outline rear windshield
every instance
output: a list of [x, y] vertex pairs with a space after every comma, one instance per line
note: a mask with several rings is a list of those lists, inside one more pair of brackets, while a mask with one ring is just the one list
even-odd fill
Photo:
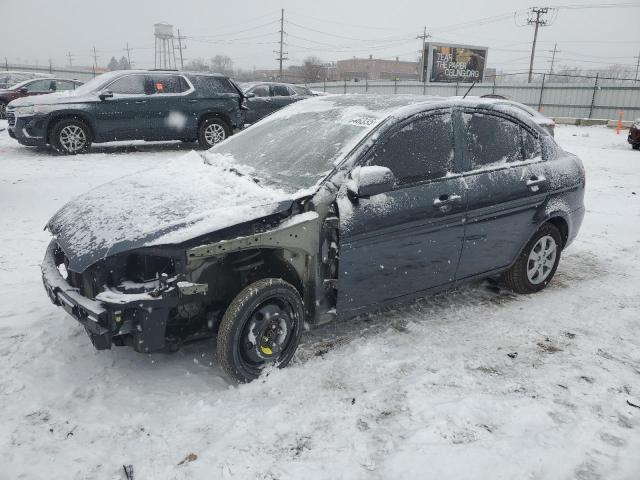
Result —
[[203, 96], [212, 96], [229, 93], [235, 94], [239, 93], [227, 78], [211, 76], [198, 75], [190, 78], [195, 87], [198, 95]]

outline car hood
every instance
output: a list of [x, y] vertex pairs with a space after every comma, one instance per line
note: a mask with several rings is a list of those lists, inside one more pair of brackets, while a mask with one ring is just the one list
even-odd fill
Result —
[[13, 100], [10, 105], [13, 107], [19, 107], [35, 105], [69, 104], [88, 102], [95, 102], [99, 101], [97, 95], [78, 95], [70, 91], [66, 91], [60, 92], [39, 95], [27, 96]]
[[205, 164], [202, 157], [193, 151], [167, 164], [114, 180], [70, 201], [52, 217], [47, 226], [69, 258], [69, 269], [80, 273], [97, 261], [111, 255], [147, 246], [177, 244], [239, 224], [289, 210], [294, 200], [293, 196], [277, 189], [261, 186], [246, 175], [241, 175], [222, 157], [212, 164]]

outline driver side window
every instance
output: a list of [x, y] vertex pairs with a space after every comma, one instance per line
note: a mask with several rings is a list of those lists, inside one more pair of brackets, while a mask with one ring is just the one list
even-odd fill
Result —
[[144, 95], [147, 91], [147, 86], [146, 77], [143, 75], [129, 75], [124, 77], [123, 77], [116, 80], [106, 88], [115, 94], [132, 95]]
[[390, 136], [384, 144], [376, 148], [373, 157], [367, 164], [387, 167], [393, 172], [399, 185], [407, 184], [440, 178], [455, 170], [454, 163], [454, 138], [451, 114], [448, 112], [416, 117]]

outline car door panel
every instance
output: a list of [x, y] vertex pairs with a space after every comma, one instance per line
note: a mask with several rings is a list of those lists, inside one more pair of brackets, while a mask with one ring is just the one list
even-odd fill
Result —
[[[522, 153], [522, 126], [507, 119], [481, 113], [479, 117], [485, 117], [501, 127], [466, 136], [466, 142], [472, 140], [479, 143], [474, 148], [490, 156], [492, 152], [492, 143], [505, 141], [505, 138], [518, 132], [518, 143], [513, 142], [513, 148], [519, 147], [520, 151], [507, 161], [499, 165], [491, 164], [466, 174], [465, 179], [469, 187], [467, 199], [468, 208], [465, 229], [465, 239], [457, 275], [460, 279], [504, 268], [511, 264], [537, 227], [537, 216], [539, 208], [547, 199], [549, 185], [546, 175], [545, 163], [540, 157], [524, 160]], [[469, 152], [468, 144], [463, 151]], [[498, 150], [507, 148], [499, 145]]]
[[[337, 310], [339, 314], [364, 310], [407, 296], [454, 282], [464, 235], [464, 222], [466, 206], [466, 185], [462, 177], [448, 171], [442, 166], [432, 170], [429, 162], [436, 161], [448, 165], [453, 163], [454, 144], [449, 112], [440, 112], [436, 123], [433, 115], [411, 120], [402, 124], [375, 149], [382, 154], [378, 158], [375, 152], [364, 163], [395, 168], [400, 185], [385, 193], [353, 200], [344, 192], [337, 197], [340, 217], [340, 250]], [[429, 131], [435, 124], [442, 130]], [[422, 174], [412, 179], [413, 173]]]

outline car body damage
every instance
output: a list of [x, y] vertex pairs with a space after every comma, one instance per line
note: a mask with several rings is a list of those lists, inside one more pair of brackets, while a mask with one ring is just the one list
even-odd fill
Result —
[[[560, 251], [575, 239], [584, 215], [585, 172], [578, 158], [561, 150], [549, 134], [517, 110], [484, 100], [346, 95], [305, 100], [278, 111], [202, 155], [191, 153], [168, 165], [106, 184], [64, 206], [48, 224], [54, 236], [42, 265], [43, 281], [50, 298], [81, 322], [98, 350], [126, 344], [141, 352], [177, 349], [184, 342], [217, 335], [218, 358], [227, 373], [241, 382], [256, 378], [265, 364], [276, 359], [281, 366], [291, 359], [303, 328], [341, 317], [353, 316], [487, 276], [507, 275], [512, 289], [527, 294], [545, 287], [556, 269]], [[293, 138], [297, 130], [322, 132], [315, 136]], [[527, 269], [529, 281], [515, 274]]]

